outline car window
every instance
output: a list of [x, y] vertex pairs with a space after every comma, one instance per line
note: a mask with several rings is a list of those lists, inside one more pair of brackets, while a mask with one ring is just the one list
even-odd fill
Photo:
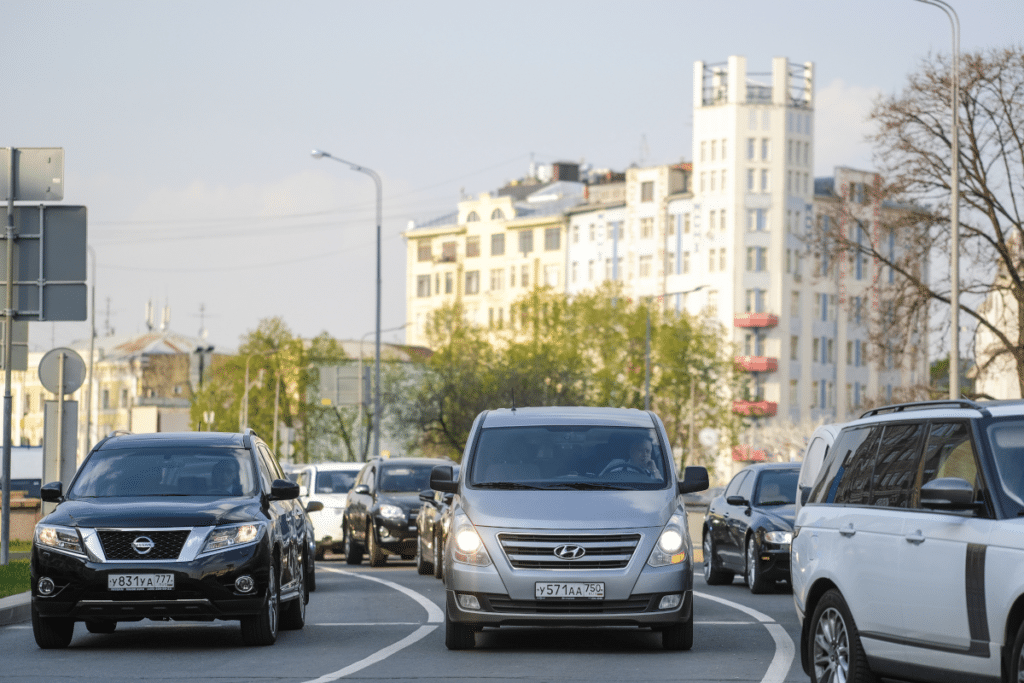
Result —
[[86, 461], [68, 494], [68, 499], [143, 496], [253, 496], [257, 487], [249, 453], [244, 449], [190, 447], [154, 447], [127, 449], [98, 450]]
[[792, 469], [769, 469], [762, 472], [757, 485], [757, 490], [753, 504], [760, 506], [769, 506], [794, 504], [796, 499], [799, 470], [794, 468]]
[[889, 425], [884, 428], [879, 447], [871, 485], [871, 506], [909, 508], [921, 454], [922, 438], [925, 432], [925, 423], [909, 424]]
[[1001, 486], [1009, 499], [1019, 507], [1018, 513], [1024, 509], [1024, 421], [1016, 420], [1007, 420], [994, 423], [988, 427], [987, 432]]
[[379, 490], [383, 492], [419, 492], [429, 488], [430, 474], [435, 464], [425, 465], [390, 465], [382, 466]]
[[351, 489], [354, 484], [357, 473], [352, 471], [343, 471], [319, 470], [316, 475], [316, 480], [315, 493], [346, 493]]
[[731, 480], [722, 497], [728, 498], [730, 496], [739, 495], [739, 489], [745, 478], [749, 475], [749, 471], [741, 471]]
[[823, 463], [829, 445], [823, 437], [816, 437], [812, 441], [807, 450], [804, 460], [800, 477], [800, 485], [805, 486], [809, 486], [813, 484]]
[[[935, 422], [930, 425], [922, 465], [920, 483], [922, 485], [939, 478], [950, 477], [964, 479], [975, 486], [976, 493], [979, 489], [978, 472], [975, 452], [971, 438], [969, 423], [962, 422]], [[919, 508], [919, 491], [914, 496], [913, 505]]]
[[873, 470], [875, 456], [882, 429], [878, 425], [844, 429], [839, 435], [836, 442], [829, 451], [816, 483], [810, 495], [809, 502], [823, 504], [833, 503], [840, 504], [867, 504], [869, 500], [870, 480]]
[[272, 480], [279, 479], [286, 479], [286, 478], [276, 458], [271, 453], [268, 447], [262, 444], [259, 444], [258, 449], [265, 461], [269, 470]]
[[265, 458], [259, 450], [257, 450], [256, 462], [262, 484], [263, 491], [269, 494], [271, 490], [273, 478], [271, 471], [267, 463]]
[[741, 481], [736, 495], [740, 496], [749, 502], [752, 500], [752, 496], [756, 477], [748, 472], [748, 476]]
[[599, 486], [632, 489], [665, 488], [672, 472], [666, 458], [663, 444], [654, 428], [630, 428], [587, 425], [489, 428], [482, 430], [473, 451], [470, 482], [475, 486], [529, 485], [538, 488], [556, 488]]

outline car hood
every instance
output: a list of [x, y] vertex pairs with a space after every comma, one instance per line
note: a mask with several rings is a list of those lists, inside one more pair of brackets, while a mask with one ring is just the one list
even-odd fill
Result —
[[385, 493], [381, 492], [378, 497], [378, 505], [390, 504], [399, 506], [408, 513], [418, 511], [422, 503], [419, 499], [419, 492], [391, 492]]
[[767, 518], [778, 524], [781, 528], [792, 529], [795, 522], [795, 513], [796, 511], [795, 504], [789, 504], [785, 505], [764, 507], [760, 508], [761, 513]]
[[257, 498], [215, 498], [200, 496], [189, 497], [101, 498], [64, 501], [41, 521], [49, 523], [90, 528], [107, 527], [152, 528], [210, 526], [267, 519], [262, 512]]
[[534, 529], [605, 529], [662, 527], [679, 505], [672, 489], [649, 491], [515, 491], [462, 489], [460, 499], [461, 507], [474, 525], [486, 527]]

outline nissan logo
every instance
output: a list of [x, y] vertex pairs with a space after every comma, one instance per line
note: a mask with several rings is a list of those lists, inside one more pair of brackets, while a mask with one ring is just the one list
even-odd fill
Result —
[[583, 547], [576, 545], [560, 545], [553, 549], [554, 556], [564, 560], [577, 560], [581, 558], [585, 555], [586, 551]]
[[150, 538], [143, 536], [135, 538], [131, 545], [136, 552], [141, 555], [144, 555], [148, 553], [155, 547], [155, 543]]

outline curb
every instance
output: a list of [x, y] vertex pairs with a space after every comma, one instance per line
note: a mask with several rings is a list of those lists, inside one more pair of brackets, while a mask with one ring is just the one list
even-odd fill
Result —
[[0, 626], [4, 626], [27, 621], [31, 618], [31, 592], [25, 592], [17, 595], [10, 596], [0, 599]]

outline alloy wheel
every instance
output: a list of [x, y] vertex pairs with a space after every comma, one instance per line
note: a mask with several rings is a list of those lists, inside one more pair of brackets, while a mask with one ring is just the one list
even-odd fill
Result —
[[814, 671], [814, 679], [820, 683], [847, 683], [850, 667], [850, 649], [849, 634], [843, 617], [837, 609], [829, 606], [821, 615], [816, 625], [812, 647], [812, 659]]

